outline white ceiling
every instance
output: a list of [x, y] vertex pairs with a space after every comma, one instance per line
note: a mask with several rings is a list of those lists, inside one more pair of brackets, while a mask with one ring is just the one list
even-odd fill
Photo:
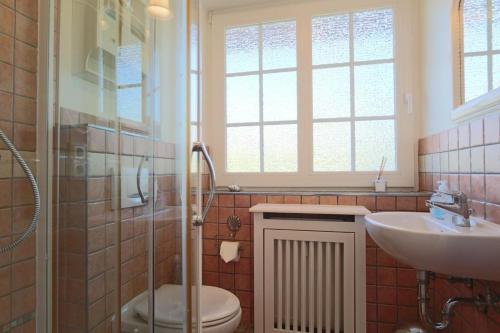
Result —
[[203, 7], [208, 11], [223, 10], [221, 9], [235, 8], [245, 6], [260, 5], [265, 4], [282, 3], [288, 1], [280, 0], [199, 0], [203, 3]]

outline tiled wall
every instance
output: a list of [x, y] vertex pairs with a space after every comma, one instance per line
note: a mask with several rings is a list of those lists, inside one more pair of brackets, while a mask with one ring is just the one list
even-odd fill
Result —
[[[175, 212], [179, 202], [175, 185], [174, 164], [175, 154], [173, 145], [161, 142], [148, 140], [145, 136], [128, 133], [117, 134], [114, 130], [102, 126], [110, 125], [106, 120], [67, 110], [62, 110], [61, 119], [65, 122], [61, 128], [60, 181], [59, 257], [60, 261], [59, 284], [60, 297], [58, 322], [62, 331], [70, 329], [76, 332], [98, 332], [109, 329], [118, 308], [147, 289], [147, 277], [148, 245], [147, 228], [155, 218], [155, 281], [157, 287], [163, 284], [177, 282], [176, 267], [179, 250], [176, 237], [179, 218]], [[156, 201], [150, 200], [147, 205], [120, 209], [119, 188], [121, 166], [135, 167], [143, 157], [150, 157], [144, 167], [155, 165], [155, 176], [151, 173], [148, 192], [152, 193], [153, 181], [159, 186]]]
[[[231, 291], [239, 298], [243, 308], [243, 315], [242, 326], [250, 328], [253, 324], [253, 222], [248, 208], [258, 203], [326, 204], [335, 205], [362, 205], [373, 211], [426, 211], [425, 202], [428, 194], [384, 195], [379, 196], [371, 195], [296, 195], [291, 193], [274, 194], [219, 194], [216, 198], [203, 227], [203, 284], [218, 286]], [[367, 298], [368, 332], [392, 332], [399, 321], [413, 321], [417, 319], [416, 296], [416, 272], [408, 266], [398, 263], [386, 254], [368, 237], [367, 242]], [[240, 262], [225, 264], [218, 255], [220, 241], [229, 239], [229, 231], [226, 225], [226, 221], [229, 215], [236, 215], [241, 219], [242, 225], [241, 230], [237, 233], [236, 238], [242, 245], [241, 257]]]
[[420, 188], [427, 190], [435, 189], [437, 180], [448, 180], [451, 190], [459, 190], [467, 194], [472, 201], [472, 205], [475, 211], [475, 215], [500, 224], [500, 122], [498, 114], [486, 118], [475, 120], [434, 136], [420, 140], [419, 146], [420, 182]]
[[[472, 200], [474, 215], [495, 223], [500, 223], [500, 115], [493, 115], [481, 119], [477, 119], [447, 131], [419, 140], [420, 188], [427, 190], [435, 189], [437, 180], [447, 180], [452, 190], [459, 190], [467, 194]], [[489, 311], [488, 315], [482, 314], [470, 307], [458, 307], [458, 315], [453, 320], [453, 326], [446, 332], [470, 332], [487, 333], [500, 332], [500, 315], [494, 311]], [[490, 285], [496, 292], [500, 291], [500, 283], [489, 283], [485, 281], [475, 281], [473, 288], [467, 288], [460, 284], [449, 284], [447, 277], [438, 276], [434, 284], [435, 312], [439, 310], [442, 303], [451, 296], [470, 296], [484, 293], [485, 286]]]
[[[37, 10], [37, 1], [29, 0], [0, 0], [0, 127], [17, 147], [28, 162], [31, 168], [36, 171], [35, 161], [36, 143], [37, 49]], [[0, 255], [0, 332], [8, 329], [21, 330], [25, 332], [34, 332], [35, 292], [35, 237], [31, 236], [26, 242], [13, 251]], [[12, 155], [0, 143], [0, 244], [5, 245], [20, 235], [31, 221], [33, 210], [33, 198], [30, 186], [18, 164], [12, 159]]]

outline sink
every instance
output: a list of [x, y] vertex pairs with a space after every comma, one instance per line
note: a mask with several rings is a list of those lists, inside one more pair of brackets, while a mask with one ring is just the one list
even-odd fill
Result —
[[368, 233], [381, 248], [398, 260], [419, 270], [425, 270], [460, 277], [489, 280], [500, 281], [500, 225], [478, 219], [471, 218], [471, 228], [456, 227], [451, 221], [451, 216], [447, 216], [445, 220], [439, 220], [434, 218], [428, 213], [400, 212], [385, 212], [383, 213], [375, 213], [365, 216]]

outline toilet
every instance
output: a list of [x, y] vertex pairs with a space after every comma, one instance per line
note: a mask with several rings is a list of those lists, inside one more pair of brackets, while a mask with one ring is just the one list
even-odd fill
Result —
[[[203, 329], [203, 333], [231, 333], [235, 331], [240, 322], [242, 314], [240, 303], [237, 297], [230, 292], [220, 288], [209, 286], [202, 286], [201, 291], [201, 314]], [[182, 286], [166, 284], [155, 291], [155, 332], [162, 333], [175, 333], [183, 331], [183, 313]], [[122, 307], [122, 332], [133, 333], [148, 333], [148, 296], [147, 291], [133, 298], [133, 299]]]

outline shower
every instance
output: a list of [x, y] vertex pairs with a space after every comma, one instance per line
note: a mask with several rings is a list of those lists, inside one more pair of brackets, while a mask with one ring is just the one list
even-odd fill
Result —
[[11, 141], [4, 132], [4, 131], [0, 129], [0, 138], [19, 164], [25, 174], [29, 180], [33, 194], [34, 200], [34, 211], [33, 216], [29, 225], [21, 234], [19, 237], [9, 244], [0, 246], [0, 254], [6, 252], [11, 251], [17, 247], [21, 244], [36, 231], [37, 226], [39, 222], [41, 206], [40, 192], [39, 191], [37, 182], [25, 159], [24, 159]]

